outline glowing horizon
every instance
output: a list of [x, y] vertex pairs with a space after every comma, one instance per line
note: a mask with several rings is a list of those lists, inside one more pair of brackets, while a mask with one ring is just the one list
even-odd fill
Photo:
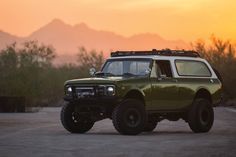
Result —
[[64, 0], [57, 1], [57, 0], [44, 1], [36, 0], [23, 0], [21, 1], [15, 0], [0, 1], [0, 7], [1, 11], [0, 18], [0, 30], [19, 36], [26, 36], [56, 18], [60, 19], [66, 23], [73, 25], [83, 22], [92, 28], [99, 30], [111, 31], [124, 36], [129, 36], [141, 33], [154, 33], [159, 35], [166, 39], [181, 39], [187, 41], [192, 41], [200, 38], [207, 39], [212, 34], [224, 39], [236, 39], [236, 16], [236, 1], [228, 0], [225, 2], [218, 0], [199, 0], [195, 1], [181, 0], [145, 0], [123, 0], [119, 1], [109, 0], [100, 0], [99, 2], [95, 0], [72, 0], [68, 1]]

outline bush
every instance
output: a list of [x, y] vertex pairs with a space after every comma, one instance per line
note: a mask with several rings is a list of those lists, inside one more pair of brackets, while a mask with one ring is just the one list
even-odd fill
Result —
[[0, 92], [0, 96], [6, 96], [25, 97], [27, 102], [28, 106], [51, 106], [57, 103], [63, 98], [63, 94], [64, 89], [63, 85], [66, 80], [71, 79], [79, 78], [88, 76], [88, 71], [89, 67], [100, 67], [104, 59], [103, 58], [102, 51], [99, 55], [96, 51], [88, 51], [84, 48], [80, 48], [78, 54], [78, 65], [71, 64], [67, 64], [59, 66], [53, 66], [52, 62], [55, 57], [55, 49], [51, 46], [40, 44], [36, 41], [29, 41], [19, 46], [15, 43], [8, 46], [4, 49], [0, 51], [0, 85], [1, 89]]

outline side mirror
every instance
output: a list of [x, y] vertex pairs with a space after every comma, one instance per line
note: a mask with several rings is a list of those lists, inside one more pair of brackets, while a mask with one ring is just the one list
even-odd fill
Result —
[[89, 69], [89, 73], [91, 76], [95, 76], [96, 70], [95, 68], [91, 68]]
[[151, 73], [151, 69], [150, 68], [146, 68], [148, 69], [145, 69], [145, 75], [149, 75]]

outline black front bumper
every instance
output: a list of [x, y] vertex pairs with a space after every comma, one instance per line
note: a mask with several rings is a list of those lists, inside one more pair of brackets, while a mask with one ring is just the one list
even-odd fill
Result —
[[121, 98], [114, 96], [104, 96], [96, 97], [82, 98], [78, 98], [71, 96], [64, 96], [64, 100], [70, 102], [83, 105], [104, 105], [102, 104], [110, 105], [114, 105], [119, 103], [123, 100]]
[[69, 102], [70, 103], [75, 105], [78, 110], [83, 110], [81, 111], [85, 112], [95, 121], [101, 120], [107, 118], [111, 118], [112, 112], [114, 107], [122, 101], [123, 100], [119, 98], [114, 96], [110, 97], [99, 97], [81, 98], [75, 98], [66, 96], [65, 95], [64, 100]]

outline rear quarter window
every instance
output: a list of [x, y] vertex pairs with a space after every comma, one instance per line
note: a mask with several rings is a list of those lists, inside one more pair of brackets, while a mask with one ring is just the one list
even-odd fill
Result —
[[204, 62], [191, 60], [175, 60], [175, 63], [177, 71], [179, 76], [191, 76], [206, 77], [210, 77], [211, 75], [211, 73], [208, 67]]

